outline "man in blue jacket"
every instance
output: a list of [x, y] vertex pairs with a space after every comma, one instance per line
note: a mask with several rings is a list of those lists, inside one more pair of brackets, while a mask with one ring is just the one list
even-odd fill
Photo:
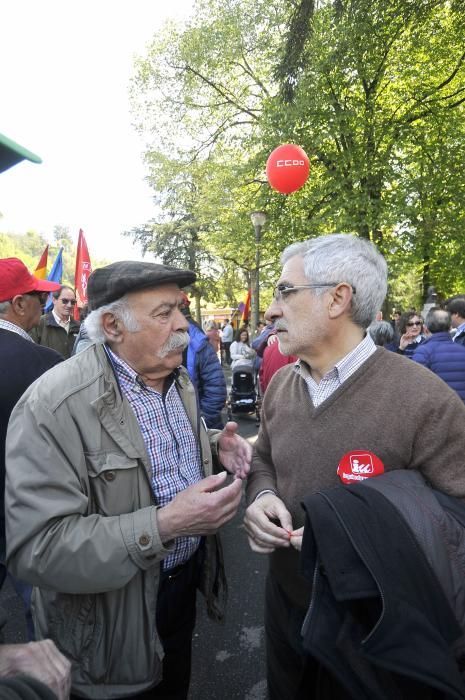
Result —
[[185, 293], [183, 297], [184, 305], [182, 310], [189, 324], [188, 331], [190, 342], [183, 354], [183, 362], [197, 391], [200, 405], [201, 414], [208, 428], [217, 429], [224, 429], [221, 413], [226, 401], [227, 393], [225, 378], [219, 361], [208, 338], [201, 328], [191, 317], [189, 308], [190, 304], [189, 299]]
[[420, 345], [414, 353], [412, 359], [422, 365], [427, 367], [447, 383], [456, 392], [465, 403], [465, 347], [458, 343], [453, 342], [450, 335], [451, 321], [451, 314], [447, 311], [436, 307], [429, 311], [426, 318], [426, 325], [432, 336], [424, 343]]

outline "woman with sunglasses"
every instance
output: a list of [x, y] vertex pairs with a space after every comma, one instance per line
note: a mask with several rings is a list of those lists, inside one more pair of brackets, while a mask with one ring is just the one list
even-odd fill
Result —
[[423, 320], [419, 314], [414, 311], [402, 313], [399, 322], [399, 329], [400, 337], [398, 345], [396, 349], [397, 352], [411, 358], [418, 346], [426, 340], [423, 334]]

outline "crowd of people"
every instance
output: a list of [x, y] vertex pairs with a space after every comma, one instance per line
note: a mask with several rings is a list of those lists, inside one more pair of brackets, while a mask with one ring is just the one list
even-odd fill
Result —
[[[192, 317], [186, 289], [195, 283], [195, 273], [155, 263], [121, 261], [93, 271], [88, 284], [88, 314], [81, 327], [72, 317], [76, 299], [72, 288], [34, 278], [19, 259], [0, 259], [0, 485], [4, 492], [0, 522], [2, 582], [8, 574], [25, 600], [32, 644], [0, 646], [0, 676], [32, 675], [43, 698], [157, 698], [188, 699], [197, 590], [203, 594], [210, 617], [220, 621], [224, 615], [226, 578], [219, 530], [236, 515], [245, 485], [247, 507], [244, 524], [251, 550], [270, 557], [264, 598], [268, 696], [271, 700], [465, 697], [465, 576], [465, 467], [462, 437], [465, 420], [465, 295], [429, 307], [425, 320], [414, 308], [385, 322], [381, 313], [387, 289], [387, 264], [375, 245], [356, 236], [336, 233], [293, 244], [282, 253], [282, 271], [264, 320], [254, 329], [208, 323], [204, 330]], [[238, 434], [238, 423], [224, 420], [227, 371], [249, 367], [258, 377], [262, 397], [260, 429], [254, 447]], [[41, 313], [49, 293], [54, 301], [52, 311]]]

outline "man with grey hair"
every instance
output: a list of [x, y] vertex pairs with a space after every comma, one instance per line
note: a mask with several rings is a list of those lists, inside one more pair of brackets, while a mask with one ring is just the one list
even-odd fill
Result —
[[394, 330], [391, 324], [386, 321], [380, 320], [375, 320], [368, 326], [367, 331], [371, 336], [376, 345], [381, 346], [390, 346], [394, 339]]
[[457, 392], [460, 398], [465, 402], [465, 347], [459, 343], [454, 343], [450, 335], [451, 323], [451, 313], [438, 307], [434, 307], [427, 313], [425, 324], [431, 335], [428, 339], [416, 349], [411, 359], [429, 369], [442, 379], [450, 388]]
[[[207, 431], [199, 415], [195, 391], [180, 361], [188, 340], [187, 322], [181, 311], [183, 300], [181, 288], [196, 281], [192, 272], [146, 262], [119, 262], [94, 271], [87, 284], [90, 312], [85, 325], [94, 344], [50, 372], [24, 395], [13, 413], [7, 437], [7, 483], [6, 487], [8, 562], [13, 572], [33, 584], [36, 630], [54, 639], [62, 652], [73, 661], [72, 693], [85, 698], [118, 698], [144, 696], [155, 698], [188, 698], [197, 586], [204, 593], [211, 616], [221, 617], [224, 574], [217, 530], [235, 514], [241, 498], [241, 484], [249, 469], [252, 448], [236, 434], [237, 425], [229, 422], [223, 431]], [[236, 478], [226, 486], [226, 472], [212, 473], [220, 465]]]
[[266, 588], [265, 619], [269, 700], [286, 700], [299, 697], [302, 674], [307, 671], [304, 697], [312, 697], [316, 676], [303, 651], [301, 630], [311, 596], [311, 583], [300, 574], [299, 551], [302, 545], [304, 514], [301, 504], [304, 496], [345, 483], [349, 484], [395, 469], [419, 469], [435, 488], [460, 497], [465, 497], [465, 460], [462, 443], [465, 408], [455, 393], [431, 373], [400, 356], [375, 345], [366, 330], [382, 305], [387, 287], [387, 265], [373, 243], [356, 236], [340, 234], [324, 236], [289, 246], [282, 255], [283, 269], [265, 318], [274, 323], [281, 352], [298, 356], [298, 361], [279, 370], [272, 378], [263, 401], [261, 425], [248, 481], [245, 525], [252, 550], [271, 555]]

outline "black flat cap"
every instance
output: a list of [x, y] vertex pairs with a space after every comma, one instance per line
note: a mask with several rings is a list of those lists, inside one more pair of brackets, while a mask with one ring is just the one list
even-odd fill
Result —
[[171, 283], [177, 284], [180, 288], [191, 284], [197, 279], [194, 272], [154, 263], [133, 261], [119, 261], [94, 271], [89, 277], [87, 290], [89, 310], [91, 311], [110, 303], [122, 297], [127, 293]]

